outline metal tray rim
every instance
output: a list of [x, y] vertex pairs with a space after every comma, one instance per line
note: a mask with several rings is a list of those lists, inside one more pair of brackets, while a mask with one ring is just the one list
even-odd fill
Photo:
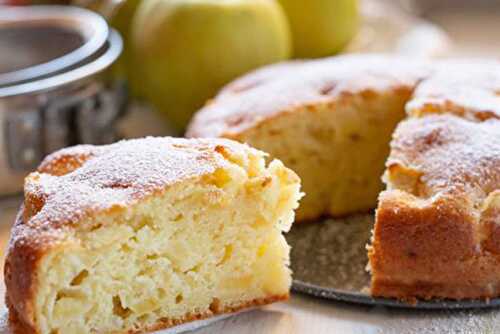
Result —
[[424, 300], [418, 300], [416, 304], [410, 304], [406, 302], [395, 299], [374, 297], [364, 293], [356, 293], [337, 289], [321, 287], [321, 286], [304, 282], [299, 280], [293, 280], [292, 291], [308, 295], [325, 299], [346, 302], [354, 304], [372, 306], [383, 306], [391, 308], [422, 310], [466, 309], [481, 308], [493, 308], [500, 307], [500, 298], [484, 299], [478, 299], [450, 300], [446, 299]]

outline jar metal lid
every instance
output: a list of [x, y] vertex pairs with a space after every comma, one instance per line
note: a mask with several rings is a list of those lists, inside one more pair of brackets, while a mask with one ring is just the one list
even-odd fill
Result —
[[0, 6], [0, 194], [7, 194], [19, 191], [22, 186], [22, 178], [37, 166], [44, 156], [63, 147], [79, 144], [105, 144], [115, 141], [117, 137], [115, 126], [117, 119], [123, 115], [127, 100], [127, 90], [123, 81], [112, 81], [110, 76], [102, 75], [118, 58], [124, 45], [119, 34], [108, 26], [105, 20], [97, 14], [85, 9], [67, 6], [45, 6], [10, 7]]
[[[5, 97], [48, 90], [94, 74], [109, 66], [120, 54], [122, 47], [121, 38], [115, 33], [111, 32], [105, 20], [99, 15], [87, 10], [75, 7], [59, 6], [32, 6], [28, 7], [3, 7], [0, 11], [0, 40], [8, 42], [10, 36], [16, 42], [6, 46], [11, 46], [10, 55], [22, 56], [24, 51], [30, 51], [30, 58], [34, 53], [35, 59], [26, 60], [28, 66], [24, 67], [20, 64], [15, 64], [12, 71], [6, 66], [6, 71], [0, 71], [0, 97]], [[48, 41], [55, 39], [52, 43], [57, 45], [35, 45], [40, 43], [32, 43], [36, 38]], [[46, 52], [45, 48], [59, 48], [59, 51]], [[54, 57], [48, 60], [52, 53]], [[39, 53], [39, 60], [35, 58]]]

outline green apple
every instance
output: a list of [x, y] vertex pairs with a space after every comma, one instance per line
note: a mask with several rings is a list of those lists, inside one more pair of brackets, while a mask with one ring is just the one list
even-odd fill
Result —
[[141, 0], [73, 0], [72, 4], [84, 7], [100, 14], [107, 20], [110, 26], [119, 32], [123, 40], [123, 51], [119, 58], [111, 68], [110, 74], [113, 79], [127, 79], [131, 95], [137, 97], [141, 95], [140, 91], [142, 87], [140, 78], [134, 78], [135, 72], [128, 69], [134, 65], [131, 62], [131, 56], [130, 35], [132, 20]]
[[132, 39], [134, 68], [141, 76], [145, 96], [180, 130], [184, 129], [194, 112], [218, 91], [224, 84], [250, 70], [266, 64], [281, 61], [288, 58], [291, 52], [291, 41], [288, 22], [279, 4], [274, 0], [143, 0], [134, 18], [132, 28]]
[[342, 50], [353, 37], [357, 31], [359, 21], [358, 12], [358, 0], [279, 0], [288, 17], [292, 33], [294, 57], [301, 58], [309, 58], [322, 57], [334, 54]]
[[108, 15], [109, 24], [118, 31], [119, 31], [123, 39], [123, 50], [121, 55], [117, 62], [114, 65], [112, 69], [115, 77], [127, 78], [128, 82], [129, 90], [132, 96], [139, 97], [143, 95], [141, 92], [142, 88], [142, 82], [140, 77], [137, 77], [136, 72], [130, 69], [134, 66], [132, 61], [131, 48], [131, 38], [132, 20], [142, 0], [123, 0], [119, 2], [113, 1], [112, 2], [115, 6]]

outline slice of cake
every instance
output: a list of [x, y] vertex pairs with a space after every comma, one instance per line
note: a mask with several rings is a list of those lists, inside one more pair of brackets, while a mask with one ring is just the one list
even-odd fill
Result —
[[407, 105], [410, 117], [399, 125], [394, 135], [385, 178], [388, 189], [380, 195], [372, 244], [369, 250], [373, 295], [412, 300], [416, 298], [487, 298], [500, 296], [500, 89], [500, 68], [476, 65], [472, 67], [466, 64], [444, 64], [440, 71], [419, 86], [412, 101]]
[[388, 155], [391, 135], [397, 123], [405, 117], [405, 104], [409, 100], [416, 85], [430, 71], [426, 65], [392, 56], [364, 55], [351, 55], [311, 61], [286, 63], [270, 66], [241, 78], [228, 86], [210, 103], [195, 116], [186, 135], [193, 137], [225, 137], [247, 143], [281, 160], [301, 177], [305, 196], [297, 213], [297, 221], [314, 219], [324, 215], [338, 216], [360, 211], [366, 211], [375, 207], [378, 193], [384, 188], [380, 178], [383, 173], [385, 161]]
[[164, 328], [185, 322], [286, 299], [290, 289], [289, 248], [281, 233], [289, 229], [300, 197], [299, 178], [279, 161], [275, 160], [266, 165], [263, 153], [242, 144], [223, 139], [193, 140], [166, 138], [148, 138], [121, 142], [107, 146], [81, 146], [62, 150], [48, 157], [35, 172], [27, 177], [25, 185], [25, 201], [13, 229], [5, 267], [8, 306], [12, 316], [35, 333], [46, 334], [111, 333], [134, 333]]

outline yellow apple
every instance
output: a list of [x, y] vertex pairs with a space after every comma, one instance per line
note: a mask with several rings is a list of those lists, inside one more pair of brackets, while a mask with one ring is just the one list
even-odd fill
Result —
[[72, 4], [84, 7], [100, 14], [107, 20], [110, 26], [119, 32], [123, 40], [123, 51], [119, 58], [111, 68], [110, 74], [113, 79], [127, 79], [129, 88], [131, 96], [137, 97], [141, 96], [140, 91], [142, 87], [140, 82], [140, 78], [134, 78], [135, 72], [128, 69], [134, 66], [131, 62], [130, 39], [131, 26], [132, 20], [141, 0], [73, 0]]
[[142, 0], [123, 0], [119, 2], [112, 1], [115, 5], [108, 15], [108, 20], [111, 26], [120, 32], [124, 45], [122, 54], [116, 63], [113, 67], [114, 76], [125, 78], [128, 80], [129, 89], [131, 96], [138, 97], [143, 96], [141, 78], [137, 76], [136, 71], [132, 70], [133, 66], [131, 51], [131, 31], [133, 18]]
[[289, 20], [292, 33], [294, 57], [301, 58], [309, 58], [322, 57], [334, 54], [340, 51], [354, 36], [357, 30], [359, 21], [358, 12], [358, 0], [279, 0]]
[[263, 65], [288, 59], [291, 52], [291, 43], [288, 22], [279, 4], [274, 0], [143, 0], [137, 11], [132, 24], [132, 42], [134, 69], [142, 79], [143, 91], [146, 97], [180, 130], [184, 129], [192, 114], [219, 90], [226, 83], [245, 72]]

